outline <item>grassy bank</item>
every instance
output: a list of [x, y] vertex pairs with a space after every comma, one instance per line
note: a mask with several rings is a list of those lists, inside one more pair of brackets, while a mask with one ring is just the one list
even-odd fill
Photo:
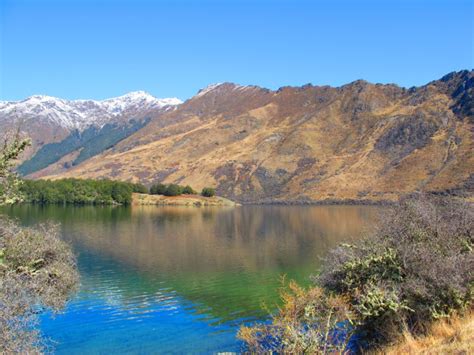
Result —
[[463, 317], [456, 316], [438, 321], [433, 324], [427, 334], [423, 336], [415, 337], [408, 331], [403, 332], [402, 339], [399, 343], [374, 351], [374, 354], [380, 354], [381, 353], [389, 355], [404, 354], [465, 354], [474, 353], [474, 314], [471, 313]]
[[206, 197], [199, 195], [194, 194], [174, 196], [154, 195], [145, 194], [139, 193], [132, 193], [132, 205], [146, 205], [169, 206], [197, 206], [195, 207], [204, 206], [227, 206], [229, 207], [236, 206], [236, 203], [232, 201], [222, 197], [216, 196], [210, 197]]

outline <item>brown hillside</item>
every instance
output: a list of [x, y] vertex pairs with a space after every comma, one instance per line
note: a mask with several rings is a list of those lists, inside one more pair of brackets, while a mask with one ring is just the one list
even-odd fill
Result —
[[111, 149], [61, 174], [49, 177], [112, 178], [150, 183], [158, 181], [169, 183], [189, 184], [197, 189], [207, 186], [216, 186], [218, 195], [245, 202], [345, 200], [392, 200], [403, 194], [421, 190], [441, 193], [450, 192], [472, 196], [474, 185], [474, 122], [474, 71], [464, 71], [449, 74], [441, 79], [418, 88], [406, 89], [393, 85], [372, 84], [364, 81], [357, 81], [338, 88], [310, 86], [282, 88], [276, 91], [227, 83], [205, 89], [173, 111], [155, 118], [146, 126]]

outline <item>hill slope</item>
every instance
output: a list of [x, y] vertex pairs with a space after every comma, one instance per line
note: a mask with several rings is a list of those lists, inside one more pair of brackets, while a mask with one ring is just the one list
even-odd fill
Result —
[[363, 81], [357, 81], [337, 88], [325, 86], [286, 87], [273, 91], [253, 86], [241, 86], [229, 83], [212, 85], [170, 112], [165, 113], [107, 151], [53, 177], [75, 176], [94, 178], [105, 177], [149, 183], [158, 181], [188, 184], [197, 189], [207, 186], [216, 186], [218, 194], [241, 202], [308, 201], [335, 200], [392, 200], [403, 194], [421, 190], [441, 193], [450, 192], [472, 195], [474, 183], [474, 149], [473, 128], [474, 120], [474, 71], [462, 71], [448, 75], [421, 87], [407, 89], [392, 85], [373, 84]]
[[[49, 172], [55, 172], [63, 170], [107, 149], [136, 131], [147, 123], [152, 115], [156, 116], [169, 110], [182, 102], [177, 99], [158, 99], [143, 91], [131, 93], [115, 98], [100, 101], [90, 100], [66, 100], [48, 96], [36, 95], [21, 101], [7, 102], [0, 102], [0, 132], [14, 132], [19, 129], [22, 134], [32, 139], [32, 147], [28, 150], [23, 163], [19, 168], [19, 172], [25, 175], [31, 174], [49, 166]], [[50, 165], [60, 161], [60, 164]]]

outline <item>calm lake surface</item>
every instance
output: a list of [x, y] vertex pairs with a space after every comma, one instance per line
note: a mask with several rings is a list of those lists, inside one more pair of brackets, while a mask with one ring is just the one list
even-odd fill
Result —
[[316, 272], [321, 261], [329, 249], [340, 243], [358, 238], [375, 222], [378, 208], [365, 206], [247, 206], [235, 208], [139, 207], [80, 207], [32, 206], [24, 205], [0, 210], [27, 225], [50, 221], [61, 223], [62, 237], [71, 243], [77, 255], [81, 278], [81, 290], [68, 305], [64, 313], [54, 316], [47, 314], [41, 318], [41, 330], [54, 347], [56, 353], [73, 354], [96, 353], [209, 353], [223, 351], [239, 351], [242, 346], [235, 336], [239, 325], [266, 319], [267, 315], [262, 309], [263, 302], [272, 309], [277, 303], [281, 275], [308, 285], [308, 277]]

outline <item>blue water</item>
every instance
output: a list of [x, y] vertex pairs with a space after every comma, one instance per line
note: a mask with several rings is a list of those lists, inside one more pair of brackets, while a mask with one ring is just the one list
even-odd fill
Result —
[[212, 353], [228, 351], [238, 352], [243, 348], [235, 335], [242, 324], [268, 320], [268, 312], [261, 307], [264, 302], [269, 309], [275, 308], [279, 300], [278, 291], [282, 274], [303, 284], [309, 283], [309, 276], [317, 271], [322, 258], [334, 245], [359, 237], [375, 218], [376, 209], [372, 207], [350, 206], [286, 207], [247, 207], [224, 209], [153, 207], [56, 207], [19, 206], [1, 210], [28, 226], [50, 220], [61, 224], [62, 237], [71, 244], [78, 257], [78, 265], [81, 277], [81, 288], [60, 315], [43, 314], [41, 318], [41, 331], [52, 351], [59, 354], [176, 353]]
[[[81, 290], [77, 296], [60, 315], [45, 314], [41, 320], [41, 328], [49, 346], [54, 347], [54, 352], [60, 354], [89, 354], [123, 353], [146, 354], [159, 352], [164, 353], [210, 353], [224, 351], [240, 351], [241, 345], [235, 336], [237, 327], [246, 321], [244, 318], [226, 322], [202, 312], [202, 305], [187, 301], [163, 282], [144, 279], [140, 273], [98, 256], [81, 253], [79, 264], [81, 276]], [[153, 292], [132, 291], [136, 284], [153, 283]], [[125, 295], [123, 290], [127, 287], [131, 293]]]

